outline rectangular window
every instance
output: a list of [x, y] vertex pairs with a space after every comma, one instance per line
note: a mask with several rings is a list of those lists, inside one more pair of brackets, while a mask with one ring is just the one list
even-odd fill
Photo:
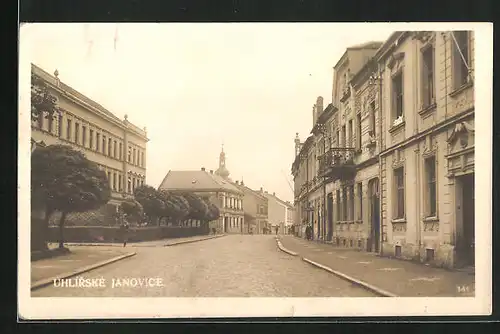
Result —
[[354, 198], [354, 186], [350, 186], [348, 187], [349, 203], [349, 215], [348, 219], [349, 221], [353, 221], [355, 219], [354, 216], [354, 209], [355, 203]]
[[117, 174], [115, 171], [113, 174], [113, 184], [112, 189], [116, 191], [117, 190], [117, 186], [116, 181], [117, 183]]
[[53, 131], [54, 123], [54, 119], [55, 115], [53, 114], [51, 117], [48, 113], [47, 118], [48, 116], [48, 130], [51, 134]]
[[454, 35], [454, 40], [452, 41], [453, 47], [454, 75], [455, 89], [457, 89], [469, 82], [468, 67], [469, 67], [470, 59], [469, 32], [465, 31], [456, 31], [451, 33]]
[[86, 135], [87, 127], [82, 125], [82, 144], [85, 148], [86, 146]]
[[118, 141], [114, 140], [113, 145], [113, 157], [116, 158], [117, 158], [117, 142]]
[[362, 131], [361, 120], [361, 114], [358, 114], [357, 117], [357, 123], [356, 144], [357, 144], [356, 146], [357, 150], [361, 150], [362, 144], [362, 140], [361, 142], [362, 137], [361, 135]]
[[108, 148], [107, 152], [108, 156], [111, 156], [113, 151], [112, 150], [112, 138], [108, 138]]
[[98, 133], [96, 133], [96, 151], [99, 152], [100, 152], [100, 134]]
[[348, 123], [349, 129], [349, 143], [348, 147], [354, 147], [354, 140], [353, 125], [353, 121], [351, 120], [350, 119]]
[[79, 123], [75, 122], [75, 133], [74, 142], [77, 144], [79, 144], [80, 133], [79, 132]]
[[363, 193], [362, 184], [361, 182], [357, 184], [358, 205], [358, 220], [362, 221], [363, 219]]
[[123, 191], [122, 182], [122, 175], [120, 175], [122, 174], [118, 175], [118, 189], [121, 193]]
[[63, 116], [60, 114], [58, 117], [58, 136], [61, 137], [62, 137], [63, 121]]
[[130, 177], [128, 179], [127, 187], [127, 191], [128, 193], [132, 193], [132, 181]]
[[433, 156], [425, 159], [425, 164], [426, 184], [427, 188], [426, 197], [427, 206], [426, 204], [426, 212], [428, 217], [436, 217], [437, 209], [436, 211], [437, 206], [436, 185], [436, 158]]
[[141, 166], [141, 159], [140, 150], [138, 150], [137, 155], [137, 165], [140, 166]]
[[108, 171], [107, 173], [108, 181], [110, 183], [110, 187], [112, 183], [112, 176], [111, 172]]
[[347, 147], [346, 136], [346, 127], [344, 124], [342, 127], [342, 147]]
[[343, 188], [342, 199], [342, 219], [343, 221], [347, 221], [348, 219], [348, 214], [347, 191], [347, 187], [345, 187]]
[[141, 152], [141, 167], [144, 167], [145, 163], [144, 165], [144, 152]]
[[119, 159], [122, 160], [123, 160], [123, 146], [121, 142], [119, 144]]
[[71, 139], [71, 125], [72, 122], [69, 118], [67, 121], [67, 128], [66, 135], [66, 139], [69, 140]]
[[393, 105], [393, 120], [403, 117], [404, 112], [403, 109], [403, 77], [402, 73], [399, 73], [393, 77], [392, 82]]
[[93, 129], [89, 129], [89, 147], [91, 150], [94, 149], [94, 131]]
[[131, 162], [131, 154], [132, 150], [130, 145], [128, 148], [128, 156], [127, 160], [130, 164]]
[[104, 134], [102, 137], [102, 152], [105, 156], [106, 154], [106, 146], [107, 142], [106, 137]]
[[133, 164], [135, 165], [137, 164], [136, 155], [136, 150], [134, 147], [133, 152]]
[[422, 79], [422, 91], [423, 107], [429, 106], [435, 102], [435, 97], [434, 74], [434, 50], [432, 46], [425, 49], [422, 53], [423, 68]]
[[341, 131], [337, 130], [336, 135], [336, 145], [337, 147], [341, 147], [340, 138], [340, 132]]
[[375, 108], [375, 101], [372, 101], [370, 104], [370, 133], [373, 138], [376, 134], [376, 127]]
[[402, 167], [394, 170], [395, 193], [395, 219], [399, 219], [404, 218], [405, 214], [405, 199], [404, 168]]

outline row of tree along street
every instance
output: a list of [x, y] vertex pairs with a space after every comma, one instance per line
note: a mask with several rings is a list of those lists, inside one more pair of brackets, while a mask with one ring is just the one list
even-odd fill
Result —
[[[32, 211], [44, 212], [44, 219], [36, 221], [40, 226], [33, 226], [36, 222], [32, 219], [32, 229], [35, 228], [36, 232], [31, 234], [39, 241], [32, 240], [32, 249], [47, 249], [47, 235], [50, 218], [58, 211], [61, 215], [59, 221], [59, 247], [64, 248], [64, 226], [67, 214], [77, 212], [84, 212], [97, 209], [108, 203], [111, 197], [110, 184], [105, 172], [99, 168], [97, 164], [87, 158], [82, 152], [75, 150], [70, 146], [64, 145], [36, 146], [31, 156], [31, 195]], [[120, 207], [121, 216], [125, 215], [130, 222], [145, 222], [158, 225], [163, 221], [178, 226], [182, 221], [193, 220], [200, 221], [201, 226], [209, 232], [208, 223], [219, 218], [219, 208], [207, 198], [202, 198], [193, 193], [185, 193], [175, 194], [164, 191], [159, 191], [147, 184], [134, 189], [134, 199], [125, 200]], [[59, 112], [56, 100], [50, 93], [42, 81], [32, 76], [31, 104], [31, 118], [37, 120], [42, 112], [46, 113], [45, 117], [56, 117]]]

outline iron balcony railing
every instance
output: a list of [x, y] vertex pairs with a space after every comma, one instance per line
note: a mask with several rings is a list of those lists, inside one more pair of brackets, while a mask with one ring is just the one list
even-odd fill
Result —
[[330, 148], [326, 153], [319, 157], [319, 168], [321, 176], [331, 176], [336, 179], [339, 178], [350, 178], [354, 169], [355, 165], [353, 160], [354, 156], [355, 148], [344, 148], [339, 147], [335, 148]]

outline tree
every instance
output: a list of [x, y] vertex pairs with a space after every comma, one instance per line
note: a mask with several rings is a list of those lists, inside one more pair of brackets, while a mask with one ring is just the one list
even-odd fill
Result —
[[47, 118], [52, 118], [59, 113], [59, 109], [57, 103], [57, 98], [50, 92], [46, 83], [39, 77], [33, 73], [31, 75], [31, 115], [32, 121], [37, 121], [43, 112], [48, 113], [44, 116]]
[[185, 219], [189, 214], [190, 210], [189, 203], [184, 197], [169, 192], [165, 190], [159, 190], [160, 197], [165, 204], [165, 209], [163, 213], [163, 217], [167, 218], [171, 221], [175, 222], [177, 225], [180, 220]]
[[64, 237], [63, 233], [65, 220], [68, 213], [75, 212], [82, 212], [99, 208], [109, 201], [111, 192], [109, 182], [104, 171], [100, 170], [97, 164], [87, 159], [84, 154], [66, 145], [52, 145], [44, 147], [38, 147], [31, 156], [32, 169], [31, 178], [31, 187], [32, 199], [45, 209], [44, 229], [47, 231], [49, 219], [56, 210], [62, 213], [59, 223], [59, 247], [64, 248]]
[[148, 185], [143, 185], [136, 188], [135, 187], [134, 194], [135, 199], [142, 205], [144, 213], [146, 214], [151, 222], [155, 219], [163, 216], [165, 208], [165, 203], [162, 199], [158, 191], [154, 188]]
[[129, 199], [121, 203], [120, 207], [122, 212], [128, 216], [135, 220], [139, 220], [142, 215], [143, 211], [142, 205], [137, 201], [132, 199]]
[[189, 204], [189, 213], [186, 217], [186, 219], [192, 219], [196, 220], [205, 221], [208, 213], [208, 206], [204, 200], [196, 194], [187, 192], [181, 195], [186, 199]]

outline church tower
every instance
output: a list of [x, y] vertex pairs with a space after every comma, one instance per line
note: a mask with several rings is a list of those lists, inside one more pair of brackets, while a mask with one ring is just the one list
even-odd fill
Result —
[[222, 144], [222, 149], [219, 158], [219, 168], [214, 173], [226, 179], [228, 178], [230, 173], [229, 172], [226, 167], [225, 154], [223, 147], [223, 145]]

